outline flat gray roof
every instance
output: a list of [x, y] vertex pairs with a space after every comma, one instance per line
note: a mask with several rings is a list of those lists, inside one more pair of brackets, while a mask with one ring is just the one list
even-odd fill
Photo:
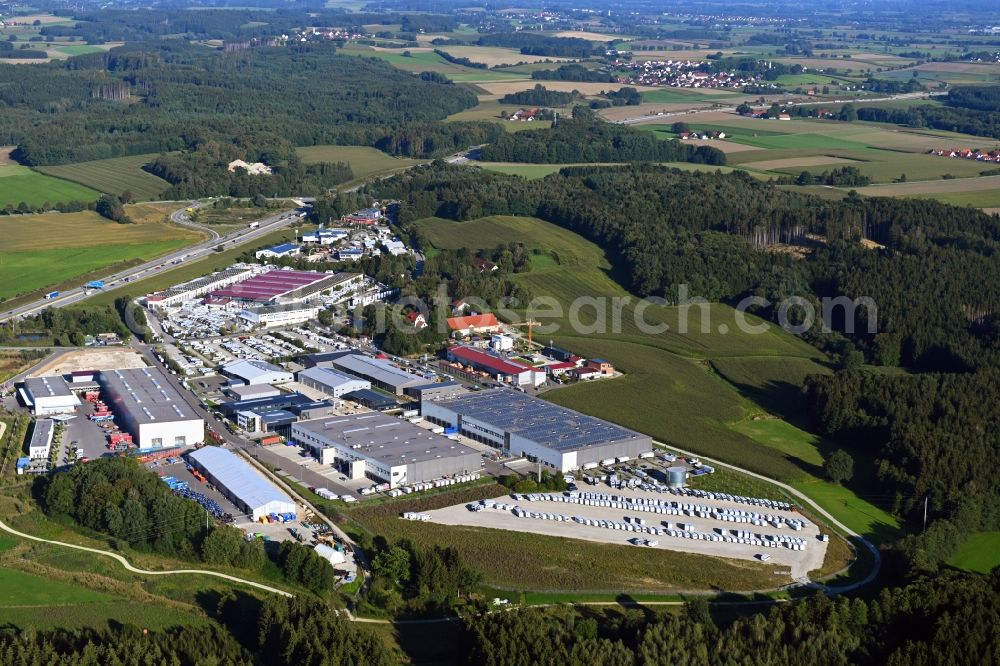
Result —
[[416, 463], [438, 459], [479, 454], [471, 448], [402, 419], [375, 412], [348, 416], [302, 421], [293, 425], [293, 431], [301, 429], [344, 446], [353, 448], [357, 453], [379, 461], [391, 466]]
[[513, 390], [497, 388], [462, 394], [445, 396], [429, 402], [451, 410], [461, 415], [493, 426], [498, 429], [517, 435], [559, 452], [573, 451], [647, 436], [611, 423]]
[[419, 375], [409, 373], [393, 365], [387, 360], [377, 359], [359, 354], [350, 354], [329, 361], [334, 366], [365, 377], [380, 383], [396, 387], [407, 387], [427, 383], [427, 380]]
[[365, 380], [353, 375], [348, 375], [329, 368], [317, 366], [309, 369], [303, 370], [298, 373], [298, 379], [306, 378], [323, 384], [330, 387], [338, 387], [349, 383], [362, 382], [367, 383]]
[[73, 395], [73, 393], [63, 378], [59, 376], [31, 378], [24, 380], [25, 387], [31, 394], [33, 398], [41, 398]]
[[227, 363], [222, 366], [222, 371], [227, 374], [231, 374], [246, 379], [253, 379], [265, 376], [274, 373], [291, 374], [282, 367], [263, 361], [258, 360], [238, 359]]
[[47, 446], [51, 441], [55, 423], [52, 419], [40, 419], [35, 422], [29, 443], [29, 447], [38, 447]]
[[290, 497], [269, 482], [240, 457], [228, 450], [214, 446], [206, 446], [188, 454], [189, 458], [195, 461], [231, 493], [252, 509], [263, 507], [271, 502], [282, 502], [291, 505], [291, 510], [294, 510], [294, 502]]
[[157, 423], [201, 419], [182, 398], [160, 368], [148, 368], [101, 371], [99, 377], [100, 385], [111, 394], [114, 406], [126, 410], [137, 424]]

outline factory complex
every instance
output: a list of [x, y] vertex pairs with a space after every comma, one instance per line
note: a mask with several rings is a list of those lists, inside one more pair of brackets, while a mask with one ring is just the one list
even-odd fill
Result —
[[310, 451], [321, 464], [332, 464], [339, 468], [351, 479], [367, 478], [383, 483], [388, 483], [390, 488], [445, 477], [479, 472], [480, 454], [471, 448], [405, 420], [376, 412], [362, 414], [297, 422], [291, 426], [291, 436], [294, 441]]
[[421, 414], [429, 421], [457, 430], [460, 434], [502, 450], [505, 455], [530, 457], [562, 472], [566, 472], [587, 466], [633, 459], [654, 449], [651, 438], [606, 421], [577, 412], [513, 390], [497, 388], [424, 400], [421, 404]]

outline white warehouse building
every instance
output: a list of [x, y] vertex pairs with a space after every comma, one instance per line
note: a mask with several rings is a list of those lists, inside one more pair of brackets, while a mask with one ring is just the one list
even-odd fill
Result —
[[98, 378], [103, 397], [114, 412], [119, 426], [133, 435], [133, 439], [140, 448], [165, 448], [193, 446], [204, 441], [205, 426], [204, 421], [182, 397], [162, 370], [158, 368], [143, 368], [106, 371], [100, 371]]
[[222, 365], [222, 373], [227, 376], [239, 380], [248, 385], [263, 384], [277, 384], [291, 382], [293, 378], [293, 374], [275, 365], [263, 361], [251, 360], [237, 360]]
[[308, 322], [318, 317], [321, 305], [314, 303], [304, 302], [292, 304], [263, 306], [240, 311], [236, 316], [252, 326], [261, 326], [265, 328], [269, 328], [294, 325]]
[[33, 460], [42, 459], [47, 459], [50, 453], [53, 440], [55, 422], [51, 419], [39, 419], [35, 421], [28, 448], [29, 458]]
[[444, 396], [421, 401], [421, 413], [424, 418], [436, 424], [457, 428], [461, 434], [499, 449], [510, 456], [528, 456], [562, 472], [568, 472], [588, 464], [609, 460], [633, 458], [653, 450], [652, 438], [608, 422], [507, 388], [497, 388], [475, 392]]
[[187, 455], [192, 465], [200, 471], [236, 506], [257, 521], [270, 514], [297, 513], [297, 506], [290, 497], [273, 485], [239, 456], [226, 449], [214, 446], [206, 446]]
[[62, 377], [58, 376], [31, 378], [25, 380], [22, 395], [27, 405], [31, 407], [35, 416], [42, 416], [75, 412], [76, 408], [80, 406], [81, 402]]
[[320, 463], [325, 465], [338, 464], [351, 479], [369, 478], [376, 481], [386, 482], [393, 487], [479, 471], [481, 458], [476, 450], [402, 419], [375, 412], [348, 416], [302, 421], [291, 425], [291, 439], [309, 450]]
[[329, 396], [336, 398], [355, 391], [371, 389], [371, 383], [367, 380], [358, 377], [345, 374], [329, 368], [317, 366], [300, 371], [297, 375], [298, 382], [308, 387], [320, 391]]

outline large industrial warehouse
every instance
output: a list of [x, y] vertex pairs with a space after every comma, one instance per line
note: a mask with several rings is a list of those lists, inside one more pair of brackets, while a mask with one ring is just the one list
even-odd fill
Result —
[[374, 387], [401, 397], [407, 388], [427, 384], [427, 379], [419, 375], [410, 373], [396, 366], [387, 360], [374, 358], [358, 353], [348, 353], [323, 362], [323, 366], [331, 366], [342, 371], [368, 380]]
[[375, 412], [356, 415], [298, 422], [292, 425], [292, 439], [310, 450], [322, 464], [342, 464], [352, 479], [367, 477], [377, 481], [388, 482], [393, 487], [478, 471], [480, 467], [480, 455], [475, 450], [402, 419]]
[[432, 422], [459, 429], [461, 434], [499, 448], [513, 456], [531, 456], [563, 473], [590, 463], [625, 457], [633, 458], [654, 448], [650, 437], [513, 390], [499, 388], [422, 401], [421, 414]]
[[297, 513], [297, 507], [292, 499], [269, 482], [241, 458], [228, 450], [213, 446], [207, 446], [188, 454], [188, 460], [200, 471], [231, 501], [255, 521], [270, 514]]
[[120, 370], [101, 371], [97, 377], [105, 399], [115, 413], [122, 429], [130, 433], [140, 448], [156, 448], [192, 446], [204, 440], [204, 421], [180, 395], [160, 368], [144, 368]]

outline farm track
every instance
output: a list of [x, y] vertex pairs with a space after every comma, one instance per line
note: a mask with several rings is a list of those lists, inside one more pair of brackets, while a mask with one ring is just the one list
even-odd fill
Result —
[[214, 571], [193, 569], [154, 571], [141, 569], [132, 565], [123, 555], [109, 551], [54, 540], [46, 539], [21, 532], [12, 528], [0, 520], [0, 529], [20, 538], [29, 540], [73, 549], [110, 557], [121, 563], [126, 570], [133, 573], [152, 576], [200, 574], [219, 578], [249, 586], [286, 597], [295, 596], [290, 593], [261, 583]]

